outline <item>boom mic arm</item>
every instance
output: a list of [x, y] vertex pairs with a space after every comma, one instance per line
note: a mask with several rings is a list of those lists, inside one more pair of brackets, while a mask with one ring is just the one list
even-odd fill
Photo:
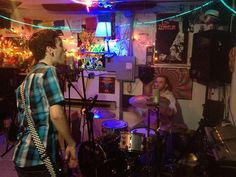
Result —
[[89, 102], [88, 108], [88, 111], [90, 111], [95, 105], [97, 101], [98, 97], [97, 93], [92, 100], [90, 104]]

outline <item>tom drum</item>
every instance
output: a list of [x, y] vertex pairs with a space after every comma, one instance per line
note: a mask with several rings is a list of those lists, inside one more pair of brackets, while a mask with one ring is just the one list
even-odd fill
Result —
[[111, 120], [107, 120], [102, 122], [102, 131], [103, 135], [108, 135], [115, 134], [119, 135], [121, 131], [127, 131], [128, 127], [128, 123], [124, 121], [115, 119]]

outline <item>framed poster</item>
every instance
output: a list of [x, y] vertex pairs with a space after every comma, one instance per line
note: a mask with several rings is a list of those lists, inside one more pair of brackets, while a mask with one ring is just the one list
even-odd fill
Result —
[[[159, 23], [157, 23], [156, 40], [156, 49], [157, 53], [156, 55], [157, 59], [154, 64], [172, 64], [170, 63], [179, 64], [187, 64], [187, 50], [188, 37], [187, 33], [184, 33], [183, 26], [183, 22], [182, 18], [170, 18], [172, 19], [165, 20]], [[174, 15], [172, 14], [166, 14], [164, 15], [159, 15], [157, 16], [157, 20], [172, 16]]]
[[[189, 75], [189, 69], [187, 68], [172, 68], [160, 67], [156, 67], [154, 68], [155, 74], [155, 76], [153, 80], [154, 81], [157, 76], [161, 74], [161, 75], [165, 75], [168, 79], [170, 83], [171, 89], [176, 98], [179, 99], [191, 100], [192, 98], [192, 84], [193, 86], [192, 80]], [[153, 82], [149, 82], [152, 84], [144, 84], [144, 90], [146, 90], [149, 92], [153, 91], [152, 90], [152, 86]], [[147, 93], [146, 91], [146, 94], [150, 94], [151, 95], [153, 93]], [[150, 88], [147, 88], [148, 87]]]
[[115, 92], [115, 78], [113, 77], [99, 77], [99, 93], [112, 94], [116, 93]]

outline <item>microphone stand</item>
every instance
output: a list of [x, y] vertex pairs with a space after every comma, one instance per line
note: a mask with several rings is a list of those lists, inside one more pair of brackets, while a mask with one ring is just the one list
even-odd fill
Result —
[[[75, 90], [82, 100], [85, 110], [86, 111], [84, 111], [87, 124], [88, 135], [89, 139], [89, 145], [92, 145], [92, 154], [94, 155], [93, 160], [96, 161], [96, 154], [95, 147], [96, 149], [94, 138], [93, 123], [93, 119], [94, 115], [91, 111], [93, 107], [95, 104], [97, 98], [97, 94], [94, 98], [93, 101], [89, 106], [86, 96], [86, 91], [85, 86], [84, 75], [83, 71], [81, 71], [82, 79], [82, 83], [84, 98], [72, 83], [69, 79], [68, 84], [68, 88], [74, 87], [72, 88]], [[97, 177], [98, 172], [98, 168], [96, 164], [94, 168], [95, 177]], [[70, 106], [70, 90], [69, 92], [69, 108]]]
[[[94, 145], [94, 149], [95, 151], [94, 139], [93, 122], [93, 118], [94, 114], [91, 111], [94, 105], [89, 106], [87, 101], [86, 94], [85, 83], [84, 79], [84, 75], [83, 71], [81, 72], [82, 78], [82, 85], [84, 96], [81, 95], [81, 94], [73, 84], [71, 80], [69, 79], [67, 79], [68, 85], [68, 96], [69, 102], [68, 100], [69, 112], [69, 116], [70, 114], [71, 106], [71, 102], [70, 91], [71, 87], [73, 88], [80, 97], [82, 100], [85, 110], [85, 112], [84, 110], [87, 125], [88, 135], [89, 141]], [[68, 116], [70, 122], [70, 115], [69, 117]]]
[[71, 87], [72, 83], [70, 82], [69, 81], [67, 85], [68, 89], [68, 123], [71, 130]]
[[85, 110], [86, 108], [85, 112], [87, 123], [88, 131], [89, 141], [91, 141], [92, 142], [94, 151], [95, 151], [94, 135], [93, 126], [93, 119], [94, 115], [91, 111], [94, 105], [90, 106], [88, 106], [86, 97], [86, 90], [85, 86], [84, 75], [83, 71], [81, 72], [82, 76], [82, 83], [84, 96], [85, 104]]

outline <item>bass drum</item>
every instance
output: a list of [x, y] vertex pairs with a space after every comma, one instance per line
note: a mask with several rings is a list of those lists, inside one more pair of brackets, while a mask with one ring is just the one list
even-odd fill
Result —
[[127, 175], [127, 165], [124, 152], [123, 152], [118, 149], [118, 145], [115, 145], [114, 142], [106, 142], [107, 138], [110, 141], [111, 138], [104, 137], [106, 138], [100, 138], [99, 142], [91, 143], [93, 142], [87, 141], [82, 143], [79, 149], [78, 155], [79, 163], [80, 170], [83, 176], [84, 177], [126, 177]]

